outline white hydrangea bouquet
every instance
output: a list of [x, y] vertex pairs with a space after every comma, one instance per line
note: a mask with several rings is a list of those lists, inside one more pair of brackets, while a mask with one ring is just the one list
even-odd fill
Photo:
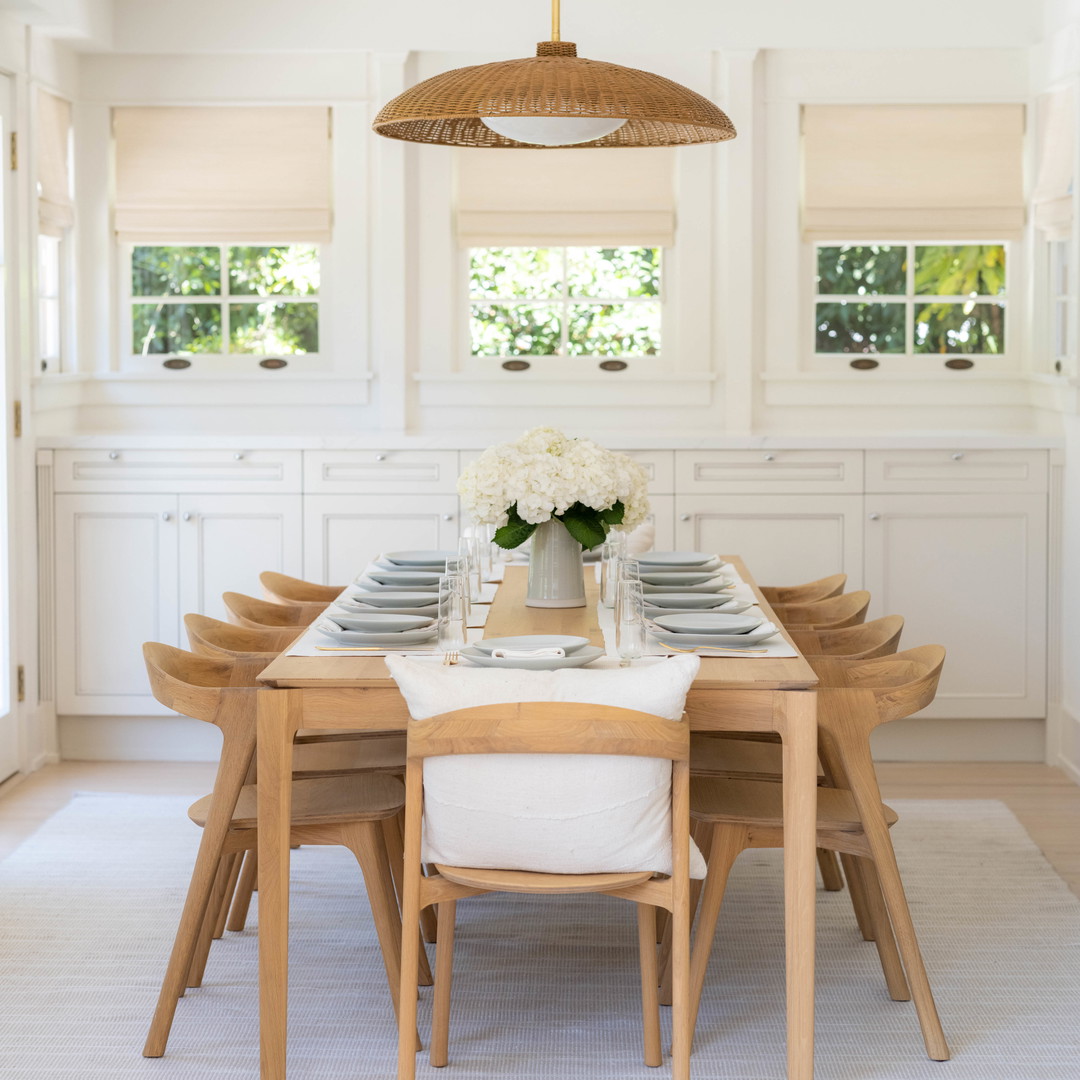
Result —
[[540, 524], [553, 519], [560, 522], [587, 551], [603, 543], [610, 528], [618, 527], [628, 532], [644, 521], [649, 511], [646, 471], [627, 455], [605, 449], [589, 439], [572, 438], [552, 427], [536, 427], [515, 441], [492, 446], [464, 470], [458, 481], [458, 491], [467, 510], [477, 522], [496, 525], [495, 542], [505, 549], [515, 548], [527, 541]]

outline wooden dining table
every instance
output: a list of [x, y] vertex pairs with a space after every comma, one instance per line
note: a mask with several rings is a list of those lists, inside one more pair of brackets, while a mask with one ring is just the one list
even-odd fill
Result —
[[[382, 657], [330, 652], [318, 657], [281, 654], [259, 676], [257, 749], [259, 906], [258, 912], [261, 1075], [264, 1080], [286, 1080], [291, 783], [293, 740], [299, 728], [392, 732], [406, 729], [410, 716]], [[705, 656], [686, 701], [691, 730], [778, 733], [783, 745], [784, 877], [788, 1080], [811, 1080], [813, 1072], [816, 863], [817, 730], [814, 671], [803, 657]], [[604, 644], [598, 617], [598, 588], [587, 573], [587, 606], [563, 609], [525, 607], [527, 568], [508, 565], [484, 627], [485, 638], [526, 634], [573, 634]], [[766, 616], [773, 615], [740, 557], [724, 556], [753, 590]], [[394, 1067], [393, 1054], [387, 1053], [387, 1075]]]

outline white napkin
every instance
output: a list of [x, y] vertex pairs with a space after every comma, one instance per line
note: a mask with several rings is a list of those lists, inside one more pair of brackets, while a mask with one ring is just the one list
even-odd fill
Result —
[[557, 658], [566, 657], [565, 649], [561, 647], [543, 647], [545, 648], [527, 649], [497, 648], [492, 650], [490, 654], [493, 658], [531, 659], [536, 658]]

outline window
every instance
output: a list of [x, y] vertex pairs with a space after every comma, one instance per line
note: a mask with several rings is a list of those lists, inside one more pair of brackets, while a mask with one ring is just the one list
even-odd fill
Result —
[[61, 294], [62, 262], [62, 239], [58, 236], [40, 234], [38, 238], [38, 347], [40, 370], [44, 372], [56, 372], [61, 369], [62, 349], [62, 303]]
[[619, 358], [655, 356], [661, 352], [661, 248], [650, 247], [488, 247], [470, 249], [469, 295], [471, 355], [481, 357], [557, 356]]
[[1058, 373], [1066, 369], [1071, 346], [1071, 338], [1069, 320], [1069, 273], [1068, 254], [1069, 244], [1067, 240], [1054, 240], [1049, 243], [1050, 272], [1051, 328], [1050, 342], [1052, 367]]
[[193, 354], [267, 356], [317, 354], [319, 349], [319, 254], [317, 246], [296, 244], [277, 246], [233, 246], [203, 245], [181, 246], [139, 245], [130, 248], [130, 337], [133, 356], [185, 357]]
[[[1006, 252], [1004, 244], [820, 244], [816, 246], [816, 289], [814, 319], [815, 354], [857, 354], [916, 356], [945, 355], [955, 359], [1004, 354], [1005, 350]], [[971, 366], [953, 361], [950, 366]]]

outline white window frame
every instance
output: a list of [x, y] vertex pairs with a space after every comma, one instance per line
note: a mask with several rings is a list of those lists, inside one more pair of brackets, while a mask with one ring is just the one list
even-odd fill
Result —
[[1046, 243], [1047, 265], [1047, 297], [1046, 314], [1048, 322], [1047, 333], [1049, 370], [1054, 373], [1070, 373], [1072, 368], [1073, 344], [1075, 329], [1072, 323], [1072, 310], [1070, 288], [1070, 279], [1075, 270], [1071, 265], [1071, 241], [1067, 239], [1052, 239]]
[[[57, 374], [64, 371], [67, 364], [68, 298], [68, 265], [69, 245], [67, 240], [69, 229], [59, 233], [39, 231], [34, 256], [36, 267], [36, 309], [37, 317], [34, 325], [36, 370], [32, 373], [36, 376]], [[46, 241], [55, 245], [56, 273], [55, 290], [46, 291], [43, 271], [42, 244]], [[56, 352], [46, 355], [43, 328], [45, 320], [45, 306], [48, 302], [55, 305]]]
[[[471, 253], [484, 248], [462, 249], [458, 264], [458, 283], [456, 309], [460, 325], [456, 336], [459, 343], [459, 370], [472, 374], [511, 376], [518, 373], [502, 367], [508, 361], [523, 360], [530, 364], [529, 370], [549, 377], [572, 378], [587, 375], [616, 375], [623, 373], [638, 376], [660, 376], [676, 351], [674, 344], [677, 320], [671, 317], [667, 301], [675, 271], [674, 247], [660, 247], [660, 291], [657, 297], [606, 298], [602, 297], [571, 297], [566, 291], [566, 263], [564, 257], [563, 268], [564, 295], [558, 298], [532, 300], [520, 297], [475, 299], [471, 297], [470, 283]], [[596, 354], [565, 355], [568, 337], [568, 319], [562, 318], [560, 345], [563, 355], [473, 356], [471, 350], [471, 304], [481, 302], [495, 304], [533, 303], [567, 308], [576, 302], [602, 304], [659, 303], [661, 351], [653, 355], [642, 354], [613, 357]], [[631, 247], [652, 247], [656, 245], [630, 243], [617, 245], [553, 244], [502, 244], [488, 247], [565, 249], [574, 247], [593, 248], [608, 246]], [[615, 360], [627, 365], [621, 372], [602, 369], [599, 364]]]
[[[806, 301], [803, 305], [800, 337], [803, 342], [804, 370], [819, 372], [849, 371], [853, 377], [867, 373], [850, 367], [853, 360], [870, 359], [878, 361], [877, 370], [897, 374], [948, 372], [944, 361], [958, 359], [973, 361], [972, 371], [1016, 371], [1020, 366], [1017, 325], [1023, 316], [1017, 298], [1022, 291], [1014, 285], [1022, 279], [1023, 267], [1019, 265], [1021, 245], [997, 238], [961, 239], [921, 239], [849, 238], [816, 240], [803, 244], [802, 273]], [[974, 298], [967, 296], [944, 296], [916, 295], [914, 291], [914, 250], [920, 246], [985, 246], [998, 245], [1005, 247], [1006, 291], [1000, 297], [978, 295], [976, 302], [1002, 303], [1006, 312], [1004, 352], [997, 354], [971, 353], [914, 353], [914, 307], [922, 303], [964, 303]], [[818, 302], [857, 302], [903, 303], [905, 307], [905, 342], [907, 351], [900, 353], [816, 353], [816, 312]], [[857, 246], [904, 246], [908, 248], [906, 293], [896, 295], [849, 296], [817, 293], [817, 252], [820, 247]]]
[[[328, 303], [325, 282], [330, 243], [315, 240], [245, 239], [216, 239], [171, 239], [149, 238], [120, 243], [117, 330], [121, 370], [129, 372], [224, 374], [243, 374], [267, 377], [297, 371], [308, 373], [328, 370], [330, 366], [326, 345]], [[287, 365], [276, 370], [260, 367], [260, 361], [277, 354], [234, 354], [229, 352], [188, 354], [157, 353], [146, 355], [132, 353], [133, 305], [137, 303], [204, 303], [221, 305], [222, 311], [222, 344], [227, 348], [229, 337], [229, 303], [234, 302], [258, 302], [251, 294], [235, 297], [229, 295], [227, 253], [233, 247], [287, 246], [285, 244], [309, 244], [319, 248], [320, 290], [315, 296], [281, 295], [281, 302], [313, 303], [318, 307], [319, 353], [281, 354]], [[221, 254], [222, 292], [213, 296], [199, 297], [144, 297], [132, 295], [131, 265], [134, 248], [144, 246], [177, 247], [217, 247]], [[191, 362], [189, 367], [171, 370], [164, 367], [164, 362], [171, 359], [181, 359]]]

